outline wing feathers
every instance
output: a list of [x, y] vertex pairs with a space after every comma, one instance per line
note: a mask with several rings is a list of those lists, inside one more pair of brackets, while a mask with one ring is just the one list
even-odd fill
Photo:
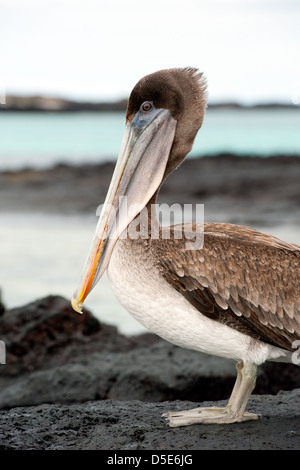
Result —
[[185, 250], [185, 240], [172, 239], [168, 240], [153, 240], [151, 244], [153, 252], [157, 258], [163, 277], [188, 299], [202, 314], [235, 328], [263, 341], [291, 350], [293, 341], [300, 338], [300, 247], [286, 243], [266, 234], [254, 230], [228, 224], [205, 224], [204, 247], [200, 250]]

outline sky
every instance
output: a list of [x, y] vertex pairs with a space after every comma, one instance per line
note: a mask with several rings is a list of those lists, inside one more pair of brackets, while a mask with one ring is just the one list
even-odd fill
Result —
[[300, 0], [0, 0], [0, 90], [5, 89], [6, 94], [38, 94], [90, 101], [105, 101], [126, 98], [135, 84], [142, 76], [164, 68], [192, 66], [201, 69], [208, 79], [209, 102], [236, 101], [246, 104], [275, 101], [300, 104]]

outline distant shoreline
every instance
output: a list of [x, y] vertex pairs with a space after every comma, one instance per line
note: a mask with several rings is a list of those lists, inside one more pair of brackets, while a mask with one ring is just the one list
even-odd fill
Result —
[[[14, 96], [10, 95], [6, 97], [6, 104], [0, 105], [0, 112], [57, 112], [61, 113], [74, 112], [126, 112], [128, 99], [124, 99], [108, 102], [98, 102], [78, 101], [52, 97], [36, 96]], [[245, 110], [272, 109], [276, 108], [294, 110], [300, 110], [299, 106], [287, 103], [259, 103], [248, 106], [237, 102], [221, 102], [219, 103], [212, 103], [208, 105], [209, 109], [222, 109]]]
[[[284, 226], [292, 224], [299, 227], [300, 217], [300, 192], [299, 188], [300, 172], [300, 156], [276, 155], [264, 158], [255, 156], [239, 156], [231, 154], [223, 154], [214, 156], [187, 159], [178, 170], [172, 173], [163, 184], [160, 192], [159, 203], [205, 204], [205, 220], [227, 222], [250, 226]], [[31, 168], [21, 170], [0, 172], [0, 212], [19, 213], [66, 214], [94, 214], [97, 207], [105, 198], [114, 167], [112, 162], [76, 165], [60, 164], [44, 170]]]

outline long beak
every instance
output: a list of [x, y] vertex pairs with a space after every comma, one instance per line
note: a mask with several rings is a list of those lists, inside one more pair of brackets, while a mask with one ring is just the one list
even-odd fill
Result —
[[116, 242], [122, 233], [151, 198], [162, 182], [173, 141], [177, 122], [167, 109], [157, 109], [153, 106], [151, 112], [138, 111], [131, 123], [127, 123], [120, 153], [100, 216], [85, 267], [83, 271], [79, 285], [72, 299], [72, 306], [75, 311], [82, 313], [84, 300], [99, 280], [108, 266], [111, 255]]

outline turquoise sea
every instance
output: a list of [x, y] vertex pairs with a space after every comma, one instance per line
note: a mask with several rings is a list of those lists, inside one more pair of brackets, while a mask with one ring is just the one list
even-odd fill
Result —
[[[26, 166], [47, 167], [58, 162], [63, 162], [74, 164], [85, 162], [98, 162], [116, 159], [120, 149], [124, 128], [125, 114], [120, 112], [114, 113], [80, 112], [75, 113], [4, 112], [0, 114], [0, 169], [12, 169]], [[222, 152], [231, 152], [239, 155], [250, 154], [265, 156], [278, 153], [285, 154], [300, 154], [300, 108], [243, 109], [213, 108], [207, 110], [205, 121], [196, 139], [190, 156], [212, 155]]]

